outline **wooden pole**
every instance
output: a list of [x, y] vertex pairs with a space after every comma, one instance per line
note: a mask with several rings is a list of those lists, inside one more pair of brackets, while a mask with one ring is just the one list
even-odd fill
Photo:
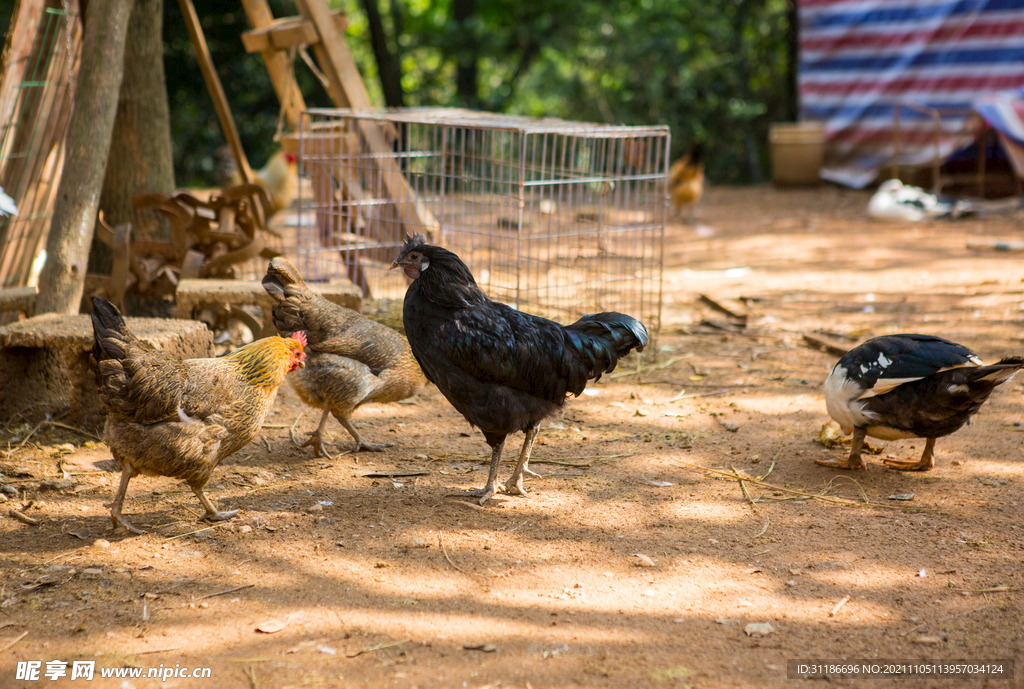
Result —
[[66, 159], [57, 194], [47, 246], [48, 259], [40, 275], [41, 290], [36, 303], [36, 313], [52, 312], [73, 314], [78, 312], [84, 286], [89, 249], [94, 231], [100, 193], [105, 173], [122, 77], [125, 41], [133, 0], [90, 0], [83, 42], [81, 67], [75, 93], [75, 103], [66, 140]]
[[[305, 109], [305, 102], [295, 78], [293, 66], [284, 51], [274, 50], [266, 50], [261, 52], [268, 72], [283, 109], [289, 129], [294, 132], [298, 131], [301, 114]], [[241, 0], [250, 24], [255, 29], [267, 28], [273, 24], [274, 19], [267, 0]]]
[[245, 184], [253, 181], [253, 175], [245, 153], [223, 88], [215, 69], [196, 10], [191, 0], [178, 0], [192, 42], [196, 52], [200, 67], [213, 101], [225, 137], [235, 159], [240, 176]]

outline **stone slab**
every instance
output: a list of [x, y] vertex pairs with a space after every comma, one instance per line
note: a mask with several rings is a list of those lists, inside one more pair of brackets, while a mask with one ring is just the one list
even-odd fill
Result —
[[[263, 313], [263, 333], [253, 333], [256, 338], [278, 334], [273, 326], [272, 313], [275, 303], [259, 281], [200, 279], [182, 279], [176, 289], [176, 316], [183, 319], [192, 319], [196, 308], [204, 304], [228, 304], [236, 306], [251, 305], [259, 307]], [[362, 308], [362, 294], [358, 288], [350, 284], [308, 283], [311, 289], [335, 304], [360, 312]]]
[[[91, 320], [88, 315], [65, 316], [53, 314], [39, 316], [0, 327], [0, 422], [19, 421], [37, 422], [49, 417], [96, 431], [102, 427], [103, 415], [92, 356], [93, 338]], [[127, 324], [134, 334], [162, 350], [184, 359], [213, 356], [212, 334], [202, 322], [175, 319], [127, 318]]]
[[0, 289], [0, 312], [4, 312], [15, 311], [25, 313], [28, 317], [33, 314], [38, 291], [36, 287], [16, 287]]

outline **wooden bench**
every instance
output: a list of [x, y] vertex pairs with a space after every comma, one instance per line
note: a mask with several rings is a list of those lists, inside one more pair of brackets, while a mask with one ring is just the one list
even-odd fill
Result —
[[[258, 338], [277, 334], [272, 317], [272, 311], [276, 303], [258, 281], [201, 279], [182, 279], [176, 289], [177, 317], [183, 319], [192, 319], [196, 309], [203, 304], [225, 304], [235, 307], [246, 305], [259, 307], [264, 315], [260, 333], [254, 330], [253, 335]], [[362, 309], [362, 295], [358, 288], [350, 284], [334, 284], [308, 283], [312, 290], [334, 303], [358, 312]], [[249, 323], [250, 328], [261, 325]]]

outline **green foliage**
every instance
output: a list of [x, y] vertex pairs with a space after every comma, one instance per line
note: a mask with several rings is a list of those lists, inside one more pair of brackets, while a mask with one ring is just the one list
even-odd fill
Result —
[[[280, 106], [260, 54], [246, 54], [240, 36], [249, 26], [241, 3], [225, 3], [214, 0], [194, 0], [211, 56], [224, 89], [250, 163], [255, 167], [261, 166], [277, 148], [274, 138], [280, 113]], [[166, 73], [175, 161], [175, 176], [179, 186], [214, 184], [215, 152], [225, 142], [212, 101], [203, 78], [177, 2], [165, 0], [163, 35]], [[324, 90], [301, 59], [296, 57], [296, 75], [308, 107], [330, 107], [331, 103]], [[270, 0], [275, 17], [296, 15], [294, 3], [283, 0]]]
[[[705, 140], [708, 176], [718, 182], [762, 181], [768, 164], [767, 135], [769, 122], [785, 120], [791, 108], [787, 56], [788, 0], [501, 0], [377, 0], [391, 47], [398, 52], [406, 104], [460, 106], [509, 113], [631, 125], [670, 124], [673, 136], [672, 157], [683, 154], [695, 140]], [[226, 13], [221, 2], [198, 0], [197, 5], [212, 53], [250, 157], [257, 166], [273, 151], [279, 106], [259, 55], [245, 55], [239, 36], [248, 27], [241, 6]], [[178, 180], [209, 180], [214, 165], [213, 151], [224, 142], [176, 4], [168, 2], [165, 11], [165, 44]], [[384, 103], [369, 37], [369, 28], [360, 0], [331, 0], [332, 6], [344, 8], [349, 18], [348, 42], [375, 104]], [[331, 104], [307, 68], [297, 59], [301, 87], [310, 107]], [[460, 66], [475, 65], [475, 94], [457, 88]], [[275, 17], [296, 14], [291, 1], [271, 1]]]

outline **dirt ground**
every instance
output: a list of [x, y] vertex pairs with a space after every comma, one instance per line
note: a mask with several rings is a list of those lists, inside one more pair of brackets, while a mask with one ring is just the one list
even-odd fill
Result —
[[[351, 441], [332, 420], [334, 460], [317, 460], [290, 439], [315, 427], [315, 414], [284, 386], [262, 437], [222, 464], [207, 487], [212, 498], [241, 516], [223, 525], [197, 524], [198, 500], [170, 478], [133, 479], [125, 511], [147, 535], [112, 532], [107, 508], [118, 476], [94, 470], [91, 463], [110, 457], [103, 445], [62, 428], [7, 423], [0, 442], [0, 472], [8, 494], [0, 516], [0, 687], [81, 686], [86, 680], [47, 679], [46, 661], [96, 661], [94, 687], [315, 687], [718, 687], [825, 686], [823, 679], [787, 679], [789, 659], [1016, 660], [1016, 678], [831, 679], [835, 686], [1024, 687], [1024, 474], [1021, 463], [1024, 379], [997, 389], [971, 425], [937, 442], [937, 467], [923, 474], [886, 470], [882, 458], [917, 459], [923, 441], [888, 442], [863, 473], [824, 468], [813, 460], [847, 453], [818, 442], [825, 411], [821, 385], [838, 356], [805, 345], [807, 332], [849, 345], [871, 336], [905, 331], [936, 334], [966, 344], [988, 361], [1023, 350], [1021, 255], [966, 247], [1020, 238], [1021, 218], [1010, 215], [918, 225], [881, 225], [866, 220], [867, 194], [824, 187], [802, 191], [744, 188], [710, 189], [694, 224], [671, 224], [666, 239], [663, 323], [657, 361], [629, 361], [545, 425], [531, 464], [544, 478], [527, 479], [528, 497], [496, 496], [484, 509], [447, 495], [484, 484], [488, 446], [431, 386], [408, 404], [368, 406], [354, 420], [369, 439], [395, 442], [384, 454], [342, 454]], [[101, 668], [157, 668], [210, 668], [210, 679], [100, 679]], [[699, 299], [702, 294], [750, 314], [746, 329]], [[43, 661], [39, 681], [16, 680], [18, 661]], [[7, 516], [29, 501], [36, 527]], [[522, 436], [514, 436], [505, 451], [514, 458]], [[735, 471], [764, 485], [727, 478]], [[58, 462], [73, 476], [64, 484]]]

